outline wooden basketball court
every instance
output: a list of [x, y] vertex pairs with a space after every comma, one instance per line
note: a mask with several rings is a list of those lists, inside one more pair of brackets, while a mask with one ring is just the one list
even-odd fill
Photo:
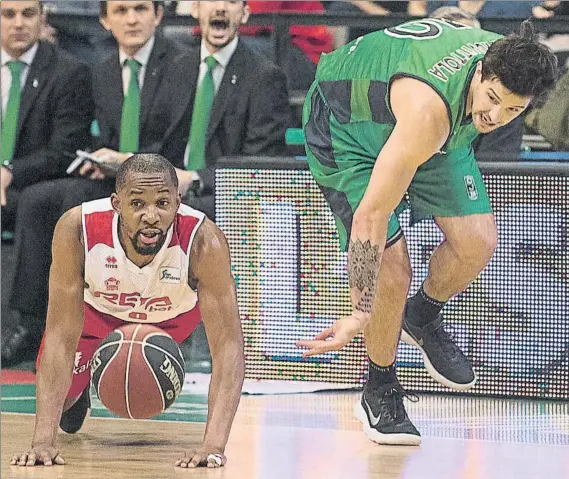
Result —
[[356, 392], [265, 396], [243, 396], [227, 449], [228, 465], [220, 470], [188, 470], [172, 466], [184, 449], [198, 444], [203, 434], [205, 413], [199, 408], [201, 401], [194, 401], [196, 415], [179, 416], [183, 420], [137, 421], [108, 418], [89, 418], [81, 432], [75, 435], [60, 434], [60, 451], [68, 463], [64, 466], [26, 468], [8, 465], [13, 453], [28, 450], [33, 429], [34, 415], [28, 414], [2, 413], [2, 478], [129, 479], [162, 479], [188, 477], [247, 479], [364, 479], [368, 478], [471, 479], [523, 479], [527, 478], [554, 479], [569, 478], [569, 407], [566, 403], [468, 398], [449, 396], [421, 396], [419, 403], [407, 403], [408, 412], [423, 435], [423, 444], [419, 447], [379, 446], [368, 440], [352, 412], [354, 403], [361, 394]]

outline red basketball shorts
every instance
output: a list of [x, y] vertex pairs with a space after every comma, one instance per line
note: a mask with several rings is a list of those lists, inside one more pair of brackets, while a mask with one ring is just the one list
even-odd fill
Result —
[[[104, 314], [96, 310], [91, 306], [85, 303], [84, 308], [85, 317], [83, 330], [75, 354], [72, 384], [67, 395], [68, 399], [79, 396], [87, 386], [91, 377], [90, 369], [92, 358], [100, 342], [115, 329], [128, 323], [109, 315]], [[200, 322], [201, 316], [197, 304], [192, 310], [162, 323], [148, 323], [165, 331], [179, 344], [189, 337]], [[42, 340], [36, 363], [36, 369], [39, 368], [40, 360], [44, 345], [44, 340]]]

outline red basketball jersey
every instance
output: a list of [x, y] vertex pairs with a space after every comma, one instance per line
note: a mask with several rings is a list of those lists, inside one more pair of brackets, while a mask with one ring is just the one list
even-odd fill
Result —
[[110, 198], [85, 203], [82, 206], [82, 217], [85, 252], [85, 279], [84, 302], [99, 312], [127, 322], [142, 323], [161, 323], [190, 311], [197, 305], [197, 294], [188, 284], [189, 261], [192, 241], [206, 215], [185, 205], [181, 205], [169, 230], [165, 242], [150, 264], [140, 268], [128, 259], [118, 239], [118, 216], [112, 208]]

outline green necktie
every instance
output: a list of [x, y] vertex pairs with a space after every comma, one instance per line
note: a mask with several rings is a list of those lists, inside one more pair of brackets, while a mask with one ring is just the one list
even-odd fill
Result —
[[1, 136], [1, 149], [2, 163], [9, 163], [13, 158], [15, 146], [19, 111], [21, 95], [21, 75], [26, 63], [19, 61], [8, 61], [7, 65], [11, 72], [11, 83], [5, 116], [3, 120]]
[[215, 94], [215, 87], [213, 77], [213, 70], [218, 63], [213, 56], [209, 56], [204, 59], [207, 66], [207, 72], [197, 90], [193, 109], [189, 140], [189, 151], [185, 169], [194, 171], [205, 168], [205, 157], [206, 137], [213, 101]]
[[133, 59], [129, 59], [125, 62], [131, 71], [129, 85], [123, 102], [122, 111], [120, 139], [120, 152], [130, 152], [134, 153], [138, 152], [139, 146], [140, 110], [140, 100], [139, 73], [141, 66], [139, 62]]

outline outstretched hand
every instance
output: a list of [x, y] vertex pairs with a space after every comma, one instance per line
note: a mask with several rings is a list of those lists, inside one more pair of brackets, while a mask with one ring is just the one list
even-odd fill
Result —
[[352, 315], [340, 319], [334, 322], [332, 326], [326, 329], [319, 334], [312, 340], [303, 340], [297, 341], [296, 346], [303, 348], [309, 349], [303, 353], [303, 357], [307, 357], [331, 351], [336, 351], [341, 349], [347, 344], [363, 329], [364, 325], [361, 319]]
[[213, 447], [204, 446], [201, 447], [188, 453], [184, 452], [184, 457], [175, 462], [175, 466], [185, 468], [207, 467], [208, 468], [218, 468], [224, 466], [227, 461], [226, 457], [221, 450]]
[[10, 463], [10, 465], [26, 466], [31, 467], [38, 465], [52, 466], [53, 464], [60, 465], [64, 465], [65, 461], [60, 455], [57, 448], [49, 444], [38, 444], [33, 446], [27, 453], [19, 454], [14, 454]]

